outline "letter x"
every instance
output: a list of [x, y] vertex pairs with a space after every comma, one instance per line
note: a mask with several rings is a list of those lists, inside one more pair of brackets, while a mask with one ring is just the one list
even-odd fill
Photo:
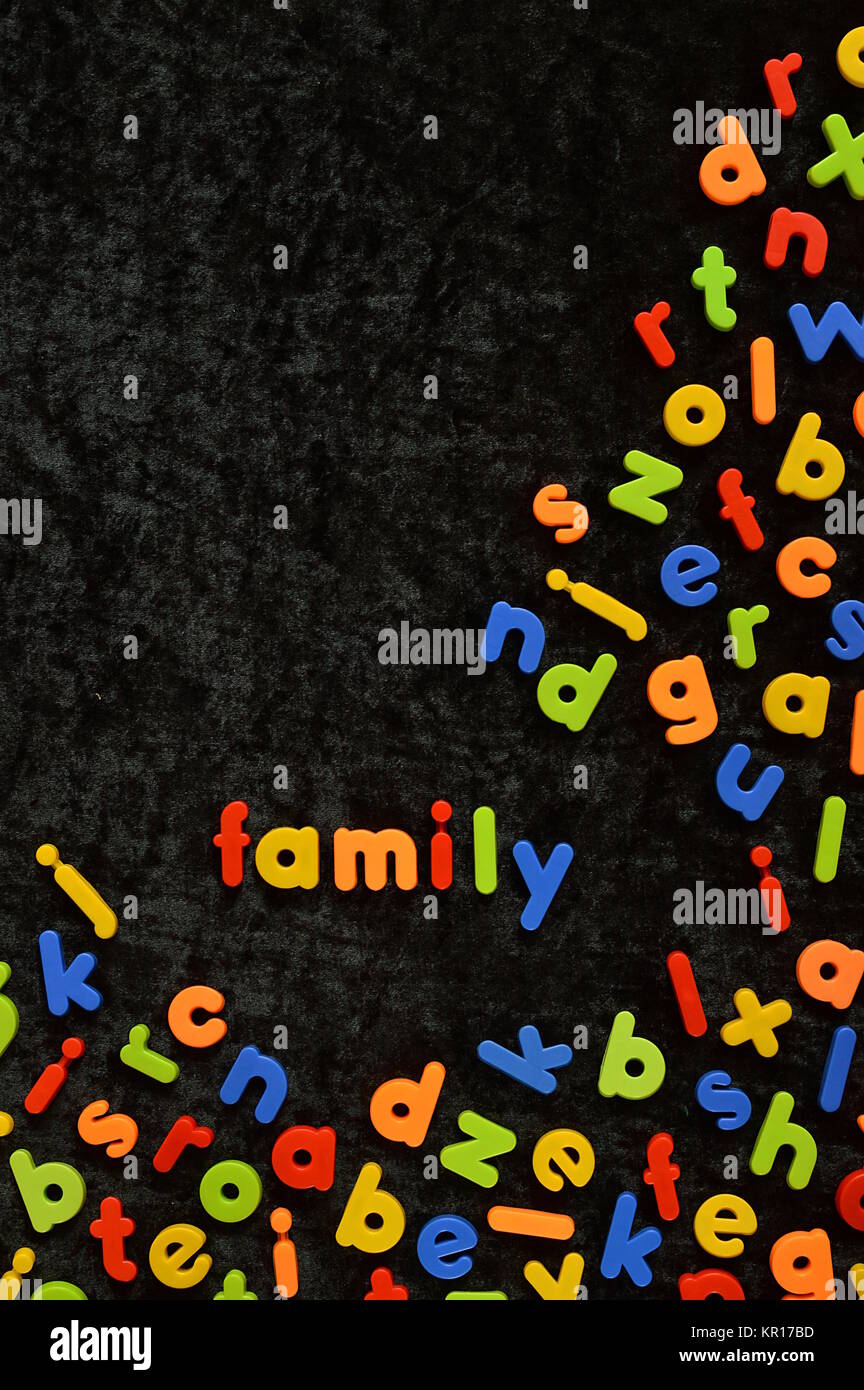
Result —
[[727, 1022], [721, 1029], [721, 1038], [727, 1045], [736, 1046], [751, 1040], [758, 1053], [764, 1057], [774, 1056], [780, 1048], [773, 1031], [790, 1020], [793, 1011], [787, 1001], [779, 999], [762, 1006], [753, 990], [744, 987], [734, 993], [734, 1003], [740, 1018]]
[[853, 138], [845, 118], [838, 114], [833, 114], [826, 117], [822, 124], [823, 133], [832, 153], [808, 170], [807, 178], [812, 187], [822, 188], [842, 176], [850, 195], [857, 200], [864, 200], [864, 132]]

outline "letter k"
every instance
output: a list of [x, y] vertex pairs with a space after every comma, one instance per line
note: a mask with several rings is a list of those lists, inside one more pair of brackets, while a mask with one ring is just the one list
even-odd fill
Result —
[[90, 952], [78, 953], [67, 968], [59, 932], [47, 930], [40, 934], [39, 943], [47, 1003], [50, 1013], [60, 1018], [68, 1014], [70, 1002], [74, 1002], [86, 1011], [95, 1011], [102, 1005], [102, 995], [85, 981], [97, 964], [97, 958]]
[[478, 1047], [478, 1055], [484, 1062], [543, 1094], [550, 1094], [557, 1088], [557, 1079], [552, 1074], [552, 1069], [568, 1065], [572, 1060], [572, 1049], [566, 1043], [543, 1048], [539, 1032], [534, 1026], [527, 1025], [519, 1030], [518, 1041], [522, 1050], [520, 1055], [491, 1040], [483, 1040]]

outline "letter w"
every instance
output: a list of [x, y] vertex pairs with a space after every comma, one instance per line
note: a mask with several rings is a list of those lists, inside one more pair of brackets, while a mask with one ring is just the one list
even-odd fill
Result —
[[683, 473], [678, 467], [638, 450], [630, 450], [623, 459], [625, 470], [637, 476], [632, 481], [618, 485], [608, 493], [608, 501], [614, 509], [627, 512], [655, 525], [665, 522], [668, 515], [668, 508], [663, 504], [653, 500], [658, 494], [677, 489], [683, 481]]
[[788, 309], [788, 317], [796, 334], [805, 357], [809, 363], [820, 363], [837, 337], [843, 338], [859, 362], [864, 362], [864, 314], [859, 322], [843, 301], [836, 301], [829, 305], [818, 325], [814, 321], [809, 309], [801, 303], [795, 303]]
[[510, 1152], [515, 1148], [517, 1140], [513, 1132], [471, 1111], [462, 1111], [458, 1117], [458, 1126], [462, 1132], [473, 1137], [468, 1140], [449, 1145], [442, 1149], [440, 1156], [441, 1166], [485, 1188], [492, 1188], [498, 1181], [498, 1171], [488, 1160]]

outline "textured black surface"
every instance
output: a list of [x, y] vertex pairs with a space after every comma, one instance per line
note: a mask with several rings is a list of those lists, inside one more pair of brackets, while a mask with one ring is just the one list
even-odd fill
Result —
[[[637, 1192], [640, 1224], [656, 1223], [652, 1195], [641, 1181], [647, 1139], [669, 1128], [681, 1168], [681, 1219], [664, 1230], [647, 1298], [676, 1299], [679, 1274], [718, 1263], [695, 1245], [691, 1217], [705, 1197], [729, 1189], [754, 1203], [760, 1229], [731, 1267], [750, 1297], [780, 1297], [766, 1260], [779, 1234], [824, 1225], [842, 1278], [863, 1247], [833, 1210], [833, 1189], [862, 1155], [860, 1058], [837, 1116], [817, 1110], [822, 1062], [839, 1015], [804, 998], [793, 977], [799, 950], [824, 934], [861, 944], [861, 794], [847, 766], [850, 711], [861, 670], [825, 654], [832, 603], [860, 595], [862, 537], [840, 537], [832, 594], [805, 604], [778, 589], [773, 558], [786, 539], [823, 530], [823, 508], [778, 497], [773, 478], [800, 414], [816, 409], [859, 487], [861, 444], [850, 419], [862, 372], [841, 344], [821, 367], [806, 367], [784, 314], [798, 297], [819, 312], [836, 297], [858, 312], [861, 210], [840, 185], [810, 190], [805, 170], [826, 152], [819, 123], [833, 109], [864, 126], [864, 97], [837, 74], [833, 50], [862, 14], [853, 4], [760, 3], [540, 3], [234, 6], [12, 6], [2, 26], [4, 130], [3, 495], [44, 498], [42, 546], [2, 537], [0, 936], [22, 1029], [0, 1064], [0, 1103], [17, 1121], [3, 1148], [76, 1163], [89, 1185], [85, 1211], [44, 1238], [32, 1233], [5, 1162], [0, 1176], [1, 1256], [32, 1243], [41, 1278], [72, 1278], [94, 1298], [212, 1298], [233, 1266], [263, 1299], [271, 1287], [269, 1210], [284, 1203], [294, 1211], [303, 1298], [361, 1298], [372, 1267], [385, 1262], [419, 1299], [448, 1292], [420, 1269], [414, 1242], [425, 1219], [450, 1211], [472, 1220], [482, 1236], [467, 1287], [534, 1299], [520, 1272], [527, 1257], [557, 1266], [562, 1250], [488, 1232], [484, 1214], [493, 1201], [571, 1211], [590, 1300], [634, 1297], [630, 1280], [603, 1281], [599, 1261], [617, 1193]], [[475, 680], [461, 670], [379, 666], [377, 632], [393, 625], [481, 627], [496, 598], [533, 607], [547, 625], [547, 663], [617, 654], [620, 669], [583, 735], [548, 722], [510, 656]], [[765, 106], [762, 63], [798, 48], [806, 60], [765, 195], [737, 209], [716, 208], [697, 189], [702, 150], [672, 143], [675, 108]], [[422, 919], [423, 891], [335, 891], [329, 837], [336, 825], [404, 826], [425, 846], [435, 796], [451, 799], [458, 875], [435, 923]], [[253, 843], [273, 824], [315, 825], [322, 832], [322, 884], [311, 894], [268, 891], [248, 861], [242, 890], [223, 889], [211, 840], [222, 804], [247, 799]], [[676, 887], [751, 887], [750, 846], [771, 845], [794, 920], [781, 940], [751, 929], [673, 926]], [[706, 661], [721, 720], [709, 742], [673, 750], [644, 696], [646, 677], [659, 661], [693, 651]], [[747, 1172], [747, 1159], [770, 1096], [788, 1088], [821, 1147], [815, 1176], [803, 1193]], [[436, 1058], [449, 1070], [431, 1132], [418, 1153], [380, 1140], [367, 1117], [375, 1086]], [[510, 1043], [526, 1021], [554, 1043], [586, 1023], [591, 1041], [545, 1099], [483, 1066], [474, 1051], [484, 1036]], [[407, 1211], [405, 1239], [382, 1259], [338, 1248], [333, 1233], [361, 1164], [373, 1159]], [[424, 1181], [423, 1156], [454, 1140], [463, 1107], [508, 1124], [520, 1138], [491, 1194], [448, 1174]], [[240, 1044], [269, 1048], [279, 1024], [289, 1027], [289, 1097], [276, 1126], [220, 1104], [217, 1091]], [[621, 1008], [665, 1051], [667, 1081], [648, 1103], [603, 1100], [595, 1085], [609, 1027]], [[36, 935], [59, 928], [68, 954], [95, 948], [104, 1006], [96, 1016], [51, 1019], [45, 1006]], [[703, 452], [675, 448], [660, 423], [666, 395], [688, 380], [719, 387], [731, 371], [742, 383], [722, 438]], [[326, 1195], [282, 1189], [268, 1165], [274, 1135], [291, 1122], [333, 1125], [338, 1135], [336, 1185]], [[712, 789], [716, 763], [736, 738], [786, 768], [786, 783], [755, 829], [725, 810]], [[612, 511], [604, 500], [634, 446], [681, 463], [686, 475], [662, 529]], [[772, 676], [795, 668], [833, 680], [827, 730], [816, 743], [775, 734], [760, 714], [761, 691]], [[829, 266], [817, 282], [761, 265], [768, 215], [779, 204], [816, 212], [830, 229]], [[33, 858], [48, 838], [116, 905], [136, 893], [141, 916], [101, 944]], [[209, 1161], [246, 1157], [264, 1178], [265, 1203], [242, 1227], [221, 1227], [201, 1212], [196, 1187]], [[150, 1275], [146, 1251], [159, 1229], [178, 1219], [203, 1225], [214, 1268], [191, 1294], [173, 1295]], [[523, 896], [509, 848], [525, 836], [544, 858], [559, 839], [578, 856], [542, 928], [530, 936], [518, 926]], [[165, 1013], [175, 991], [193, 981], [224, 988], [230, 1032], [219, 1048], [193, 1055], [170, 1038]], [[591, 1185], [554, 1199], [530, 1173], [535, 1138], [561, 1125], [584, 1131], [598, 1154]], [[658, 586], [662, 557], [686, 541], [710, 544], [722, 561], [719, 598], [702, 610], [674, 608]], [[794, 1004], [775, 1060], [718, 1039], [741, 985]], [[608, 589], [646, 613], [651, 632], [638, 648], [543, 583], [550, 563]], [[139, 1120], [139, 1179], [77, 1139], [76, 1115], [101, 1095]], [[128, 1246], [141, 1271], [131, 1287], [110, 1283], [86, 1227], [106, 1194], [120, 1195], [139, 1228]], [[738, 270], [733, 334], [711, 331], [688, 277], [712, 241]], [[536, 488], [560, 478], [589, 509], [592, 527], [578, 547], [560, 548], [530, 515]], [[749, 556], [717, 515], [715, 477], [730, 463], [743, 467], [767, 541]], [[754, 1100], [748, 1127], [723, 1135], [692, 1098], [698, 1076], [726, 1067]], [[70, 1031], [86, 1037], [88, 1053], [44, 1118], [25, 1117], [22, 1097]], [[777, 340], [779, 419], [763, 429], [749, 419], [747, 347], [762, 332]], [[830, 888], [810, 877], [821, 799], [833, 792], [850, 803], [841, 869]], [[702, 1041], [684, 1036], [663, 964], [674, 946], [690, 952], [710, 1025]], [[498, 813], [501, 886], [489, 900], [473, 891], [469, 820], [483, 802]], [[142, 1021], [182, 1069], [176, 1086], [159, 1087], [119, 1063], [129, 1026]], [[727, 609], [764, 600], [772, 610], [750, 673], [722, 659]], [[181, 1112], [217, 1129], [215, 1146], [158, 1178], [150, 1158]], [[676, 366], [657, 372], [630, 329], [633, 313], [669, 298]], [[139, 375], [140, 400], [123, 401], [123, 374]], [[138, 142], [120, 138], [125, 113], [139, 118]], [[573, 764], [589, 767], [589, 789], [572, 791]], [[575, 243], [589, 246], [589, 270], [571, 269]], [[425, 374], [439, 376], [440, 399], [423, 401]], [[722, 1179], [725, 1155], [739, 1157], [740, 1181]], [[289, 766], [289, 790], [273, 791], [275, 764]], [[138, 662], [122, 659], [124, 634], [140, 641]], [[440, 120], [438, 142], [422, 139], [423, 116]], [[289, 269], [272, 269], [276, 243], [289, 246]], [[289, 507], [289, 530], [272, 529], [277, 504]]]

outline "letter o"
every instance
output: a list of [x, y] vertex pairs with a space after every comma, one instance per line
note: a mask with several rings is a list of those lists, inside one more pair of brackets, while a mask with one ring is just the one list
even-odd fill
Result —
[[[256, 1210], [262, 1199], [262, 1183], [255, 1169], [240, 1160], [224, 1160], [212, 1166], [202, 1177], [199, 1190], [199, 1198], [204, 1209], [212, 1218], [226, 1224], [234, 1224], [247, 1218]], [[224, 1190], [229, 1185], [237, 1188], [236, 1196], [226, 1196]]]
[[[690, 384], [680, 388], [669, 397], [663, 410], [663, 422], [668, 434], [677, 442], [688, 447], [701, 447], [713, 441], [723, 430], [726, 417], [725, 405], [721, 397], [712, 389], [700, 384]], [[689, 418], [689, 411], [699, 411], [701, 419], [696, 423]]]
[[856, 27], [845, 35], [838, 46], [836, 54], [837, 66], [844, 79], [852, 85], [864, 89], [864, 63], [861, 56], [864, 51], [864, 27]]

